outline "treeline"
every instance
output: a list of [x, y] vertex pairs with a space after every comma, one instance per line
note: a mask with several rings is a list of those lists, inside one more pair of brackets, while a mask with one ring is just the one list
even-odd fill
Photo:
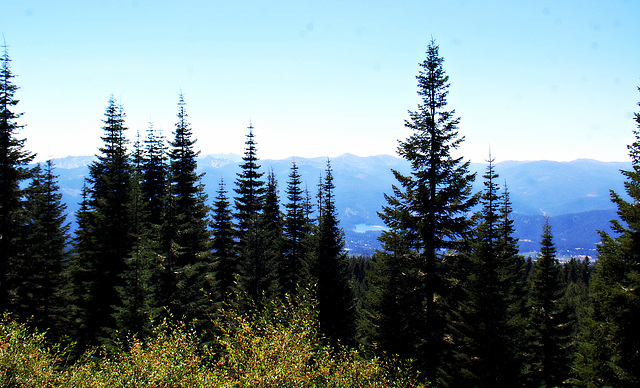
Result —
[[32, 167], [33, 156], [16, 136], [20, 127], [6, 47], [2, 56], [0, 150], [0, 310], [11, 312], [35, 327], [46, 330], [53, 341], [73, 340], [77, 355], [97, 345], [108, 347], [133, 335], [142, 340], [153, 335], [157, 323], [169, 318], [186, 322], [197, 331], [201, 343], [214, 344], [220, 333], [214, 323], [228, 310], [249, 314], [258, 313], [271, 303], [292, 296], [303, 304], [313, 299], [319, 333], [330, 346], [361, 346], [367, 355], [408, 359], [420, 380], [439, 386], [639, 386], [640, 374], [640, 128], [629, 148], [634, 170], [624, 172], [631, 203], [612, 192], [621, 220], [613, 222], [615, 235], [603, 233], [596, 264], [574, 258], [561, 265], [556, 257], [551, 224], [543, 226], [540, 253], [534, 260], [518, 254], [507, 184], [501, 187], [490, 156], [482, 193], [471, 192], [476, 175], [469, 172], [469, 162], [453, 155], [464, 138], [458, 134], [459, 118], [447, 108], [448, 80], [436, 43], [431, 42], [417, 78], [421, 103], [404, 124], [414, 132], [398, 146], [398, 153], [412, 164], [409, 175], [394, 171], [397, 180], [379, 214], [387, 227], [380, 238], [384, 249], [369, 258], [347, 256], [335, 204], [333, 176], [330, 160], [312, 195], [293, 161], [285, 189], [286, 202], [280, 204], [279, 185], [272, 171], [261, 171], [253, 126], [249, 125], [242, 164], [231, 191], [223, 178], [210, 202], [195, 165], [197, 155], [183, 97], [180, 93], [173, 137], [168, 141], [152, 126], [132, 143], [127, 139], [124, 108], [110, 97], [105, 114], [103, 142], [86, 178], [80, 208], [75, 215], [77, 229], [71, 237], [52, 163]]

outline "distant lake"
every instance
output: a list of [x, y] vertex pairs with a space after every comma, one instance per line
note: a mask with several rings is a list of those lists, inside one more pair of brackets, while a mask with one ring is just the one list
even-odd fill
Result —
[[356, 224], [355, 227], [355, 232], [360, 233], [362, 233], [370, 231], [381, 231], [379, 232], [389, 229], [385, 226], [379, 225], [370, 225], [362, 223], [360, 224]]

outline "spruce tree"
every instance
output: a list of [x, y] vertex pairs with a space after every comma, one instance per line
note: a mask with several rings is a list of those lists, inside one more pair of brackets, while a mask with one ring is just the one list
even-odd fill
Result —
[[598, 247], [598, 258], [593, 277], [590, 285], [594, 308], [590, 326], [585, 334], [585, 343], [581, 344], [581, 352], [578, 366], [580, 377], [585, 385], [600, 381], [614, 386], [627, 387], [638, 386], [640, 382], [640, 288], [640, 201], [640, 112], [636, 112], [635, 119], [634, 142], [628, 148], [632, 163], [632, 170], [622, 171], [626, 179], [625, 190], [630, 200], [625, 199], [619, 194], [611, 190], [611, 198], [617, 207], [619, 219], [612, 221], [613, 236], [601, 230], [601, 243]]
[[418, 76], [418, 93], [422, 100], [416, 111], [409, 112], [410, 119], [404, 124], [414, 132], [408, 139], [400, 142], [398, 153], [412, 164], [410, 175], [404, 175], [398, 171], [393, 172], [400, 186], [393, 186], [393, 194], [385, 196], [388, 203], [380, 216], [393, 233], [403, 236], [412, 256], [404, 262], [409, 266], [401, 272], [416, 277], [407, 283], [413, 285], [408, 291], [413, 294], [407, 297], [407, 303], [413, 303], [409, 310], [412, 317], [398, 318], [411, 322], [409, 331], [415, 332], [415, 340], [408, 351], [412, 357], [417, 358], [427, 378], [436, 383], [446, 343], [444, 333], [446, 311], [440, 302], [449, 289], [446, 260], [455, 260], [455, 253], [460, 247], [461, 239], [467, 237], [471, 226], [468, 213], [478, 198], [471, 193], [474, 174], [469, 173], [469, 163], [450, 154], [464, 141], [457, 131], [459, 121], [453, 110], [447, 110], [448, 78], [443, 69], [443, 58], [439, 56], [439, 48], [432, 40], [427, 49], [427, 57], [421, 64], [421, 69]]
[[8, 274], [12, 260], [19, 254], [24, 243], [23, 237], [24, 215], [24, 183], [33, 175], [33, 169], [29, 165], [36, 156], [24, 149], [26, 139], [17, 138], [18, 132], [23, 126], [18, 124], [17, 119], [21, 118], [21, 113], [16, 112], [15, 108], [18, 102], [14, 95], [18, 88], [12, 81], [14, 77], [10, 68], [10, 59], [6, 44], [2, 48], [0, 63], [0, 175], [0, 311], [5, 311], [9, 306]]
[[169, 158], [169, 208], [165, 231], [167, 239], [168, 260], [167, 264], [168, 274], [171, 278], [175, 272], [175, 279], [172, 279], [175, 285], [174, 294], [171, 300], [171, 309], [178, 316], [183, 316], [188, 320], [205, 320], [211, 314], [210, 296], [215, 287], [214, 283], [210, 241], [210, 232], [207, 227], [209, 210], [206, 204], [207, 197], [202, 182], [202, 174], [197, 173], [197, 157], [199, 153], [194, 150], [196, 140], [192, 138], [191, 126], [187, 119], [184, 97], [181, 92], [179, 98], [177, 120], [175, 125], [174, 138], [170, 143]]
[[9, 281], [11, 287], [13, 310], [21, 317], [28, 318], [31, 324], [42, 330], [48, 330], [54, 338], [61, 334], [66, 311], [66, 302], [63, 291], [63, 270], [67, 257], [68, 230], [69, 226], [66, 222], [65, 208], [56, 178], [51, 160], [44, 165], [44, 171], [39, 163], [36, 169], [32, 180], [26, 191], [25, 200], [26, 219], [25, 244], [22, 253], [14, 260]]
[[527, 380], [535, 386], [558, 386], [563, 384], [570, 376], [572, 360], [572, 330], [570, 316], [564, 300], [564, 286], [562, 282], [562, 268], [557, 259], [550, 225], [547, 218], [543, 231], [540, 252], [533, 265], [528, 307], [529, 311], [531, 339], [529, 353]]
[[89, 167], [89, 175], [86, 179], [86, 197], [77, 216], [78, 228], [76, 232], [75, 251], [73, 256], [75, 277], [74, 291], [80, 329], [78, 341], [82, 344], [90, 343], [99, 338], [105, 338], [115, 327], [115, 321], [113, 317], [114, 307], [120, 305], [120, 296], [116, 289], [124, 284], [122, 276], [127, 266], [126, 261], [130, 254], [134, 241], [132, 232], [133, 222], [131, 215], [132, 181], [132, 167], [127, 148], [128, 141], [125, 136], [124, 111], [111, 95], [105, 114], [103, 144], [96, 160]]
[[324, 177], [319, 188], [317, 228], [316, 232], [314, 252], [308, 265], [310, 276], [316, 286], [318, 309], [318, 318], [321, 332], [334, 344], [340, 342], [347, 344], [353, 342], [355, 338], [355, 305], [353, 293], [349, 282], [350, 278], [348, 270], [348, 258], [344, 248], [344, 233], [340, 227], [335, 201], [333, 174], [329, 159]]

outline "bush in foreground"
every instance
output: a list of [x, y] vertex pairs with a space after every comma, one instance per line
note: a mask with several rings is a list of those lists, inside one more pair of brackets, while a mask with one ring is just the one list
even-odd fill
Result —
[[223, 312], [223, 318], [214, 324], [220, 335], [211, 346], [200, 346], [197, 334], [184, 325], [164, 322], [156, 327], [152, 336], [144, 342], [134, 337], [113, 347], [91, 350], [73, 365], [64, 365], [65, 352], [57, 348], [46, 348], [44, 334], [30, 332], [25, 325], [5, 317], [0, 323], [0, 385], [8, 387], [302, 387], [403, 387], [416, 386], [416, 382], [405, 369], [392, 362], [365, 357], [357, 350], [344, 348], [336, 349], [323, 345], [314, 311], [311, 307], [288, 301], [272, 303], [260, 312], [245, 314], [229, 311]]

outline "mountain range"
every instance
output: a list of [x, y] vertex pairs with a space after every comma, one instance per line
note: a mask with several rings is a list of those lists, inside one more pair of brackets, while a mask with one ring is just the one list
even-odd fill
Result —
[[[616, 207], [610, 200], [610, 189], [624, 195], [624, 177], [619, 171], [631, 169], [631, 162], [603, 162], [585, 159], [568, 162], [544, 161], [506, 161], [493, 165], [499, 176], [498, 181], [507, 185], [513, 205], [513, 217], [521, 253], [534, 256], [538, 248], [545, 217], [549, 217], [559, 257], [583, 256], [596, 257], [596, 244], [600, 239], [598, 230], [609, 231], [610, 220], [616, 218]], [[391, 169], [409, 174], [410, 166], [406, 160], [390, 155], [359, 157], [348, 153], [330, 160], [334, 176], [336, 203], [342, 227], [345, 232], [346, 247], [352, 254], [370, 254], [381, 247], [377, 239], [384, 226], [377, 214], [385, 203], [384, 194], [391, 192], [392, 185], [397, 184]], [[95, 158], [91, 156], [71, 156], [53, 160], [62, 194], [71, 221], [81, 199], [81, 189], [90, 164]], [[320, 177], [326, 169], [327, 158], [290, 157], [284, 160], [260, 160], [263, 172], [273, 170], [278, 180], [282, 202], [286, 201], [285, 190], [292, 162], [294, 160], [311, 196], [315, 195]], [[198, 164], [210, 200], [214, 198], [220, 179], [224, 179], [230, 196], [234, 195], [236, 173], [240, 171], [241, 156], [232, 153], [199, 156]], [[474, 186], [475, 191], [482, 190], [486, 163], [472, 163], [469, 169], [477, 174]]]

